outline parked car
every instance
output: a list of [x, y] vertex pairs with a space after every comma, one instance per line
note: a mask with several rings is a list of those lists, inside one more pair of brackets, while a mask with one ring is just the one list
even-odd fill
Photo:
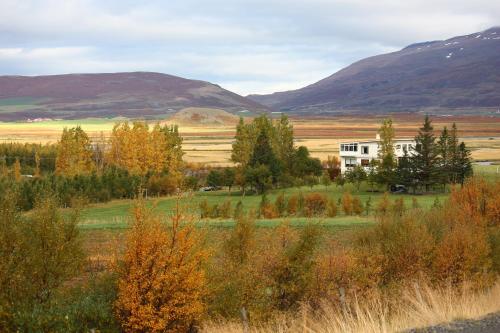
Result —
[[201, 188], [200, 189], [201, 192], [203, 192], [216, 191], [220, 188], [213, 186], [206, 186]]
[[390, 189], [391, 193], [407, 193], [408, 191], [406, 187], [407, 186], [401, 185], [392, 185]]

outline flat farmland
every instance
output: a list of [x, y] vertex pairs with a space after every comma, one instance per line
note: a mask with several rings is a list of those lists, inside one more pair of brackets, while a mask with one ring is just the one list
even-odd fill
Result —
[[[296, 144], [308, 147], [312, 155], [324, 160], [329, 155], [337, 155], [339, 142], [348, 140], [369, 139], [375, 138], [378, 127], [385, 117], [381, 116], [350, 117], [346, 116], [334, 116], [327, 118], [316, 117], [302, 118], [291, 118], [295, 130]], [[230, 165], [231, 146], [235, 131], [234, 124], [222, 125], [204, 125], [193, 123], [180, 125], [179, 129], [184, 139], [185, 160], [192, 162], [201, 162], [216, 165]], [[47, 121], [31, 123], [0, 123], [0, 142], [38, 142], [45, 143], [57, 141], [63, 128], [79, 125], [92, 137], [97, 138], [102, 132], [104, 136], [108, 136], [114, 124], [124, 119], [84, 119], [82, 120]], [[434, 116], [433, 123], [437, 133], [444, 126], [451, 127], [452, 123], [456, 122], [459, 129], [459, 135], [471, 149], [473, 158], [477, 160], [500, 160], [500, 117], [442, 116]], [[412, 115], [392, 115], [397, 137], [412, 137], [416, 135], [424, 117]]]

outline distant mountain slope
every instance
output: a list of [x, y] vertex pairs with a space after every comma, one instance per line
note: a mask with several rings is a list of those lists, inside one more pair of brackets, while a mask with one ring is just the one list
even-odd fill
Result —
[[500, 26], [482, 32], [456, 37], [443, 41], [436, 41], [413, 44], [397, 52], [367, 58], [357, 62], [318, 82], [304, 88], [292, 91], [280, 92], [269, 95], [250, 95], [249, 98], [277, 110], [312, 114], [349, 111], [373, 112], [428, 110], [432, 109], [462, 112], [466, 110], [476, 111], [482, 109], [494, 113], [500, 106]]
[[23, 76], [0, 76], [0, 120], [18, 120], [38, 118], [64, 118], [111, 117], [122, 116], [136, 118], [144, 117], [149, 118], [162, 117], [166, 114], [172, 114], [187, 107], [217, 108], [233, 112], [241, 110], [248, 110], [256, 112], [265, 111], [267, 108], [258, 103], [224, 89], [218, 86], [204, 81], [190, 80], [165, 74], [145, 72], [134, 72], [132, 73], [85, 74], [73, 74], [29, 77]]

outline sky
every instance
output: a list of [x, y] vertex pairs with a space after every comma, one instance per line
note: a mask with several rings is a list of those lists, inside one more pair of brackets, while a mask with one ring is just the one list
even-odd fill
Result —
[[213, 82], [240, 94], [269, 93], [300, 88], [330, 75], [351, 63], [369, 56], [395, 51], [415, 42], [442, 39], [481, 31], [500, 24], [500, 0], [420, 0], [206, 0], [202, 1], [188, 0], [141, 1], [121, 0], [49, 0], [43, 1], [21, 0], [0, 0], [0, 75], [34, 75], [136, 71], [153, 71]]

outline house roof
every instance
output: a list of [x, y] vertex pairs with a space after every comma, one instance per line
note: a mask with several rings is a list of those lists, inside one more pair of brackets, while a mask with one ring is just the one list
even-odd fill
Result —
[[[340, 144], [348, 144], [353, 143], [364, 144], [373, 143], [377, 143], [381, 141], [380, 139], [376, 139], [374, 140], [356, 141], [350, 141], [340, 142]], [[394, 142], [413, 142], [416, 141], [412, 138], [396, 138], [395, 137]]]

